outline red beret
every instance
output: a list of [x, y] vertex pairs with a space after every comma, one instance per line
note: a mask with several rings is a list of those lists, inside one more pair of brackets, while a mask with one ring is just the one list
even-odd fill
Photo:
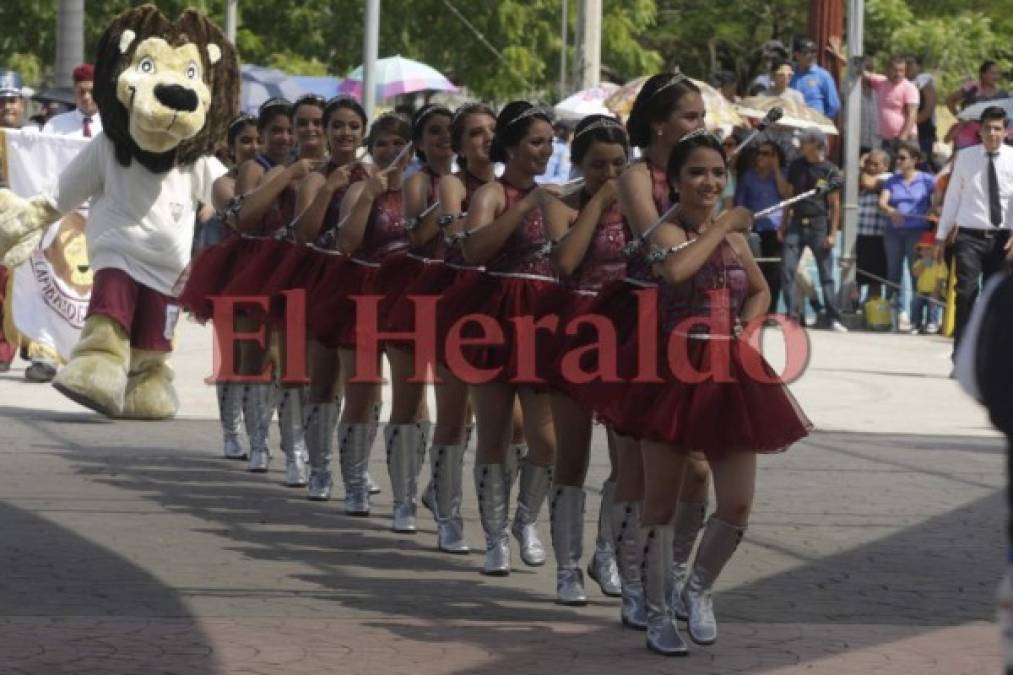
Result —
[[88, 81], [94, 81], [94, 66], [91, 64], [83, 64], [75, 67], [72, 74], [74, 83]]

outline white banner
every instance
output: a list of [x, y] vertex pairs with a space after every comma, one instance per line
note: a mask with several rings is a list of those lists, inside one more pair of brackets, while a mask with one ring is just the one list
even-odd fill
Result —
[[[84, 230], [85, 214], [73, 213], [50, 226], [27, 262], [14, 270], [13, 295], [13, 317], [16, 328], [27, 339], [50, 348], [66, 360], [79, 337], [89, 303], [93, 275], [88, 263]], [[9, 187], [18, 195], [26, 198], [37, 194], [58, 176], [62, 169], [89, 141], [82, 139], [44, 134], [33, 131], [0, 130], [2, 137], [4, 168]]]

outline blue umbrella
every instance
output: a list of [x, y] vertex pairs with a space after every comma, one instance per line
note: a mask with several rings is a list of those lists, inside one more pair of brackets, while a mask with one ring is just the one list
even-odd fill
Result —
[[255, 65], [242, 65], [241, 70], [241, 80], [240, 107], [243, 112], [255, 114], [262, 103], [270, 98], [279, 97], [292, 101], [308, 92], [297, 82], [296, 78], [278, 70]]

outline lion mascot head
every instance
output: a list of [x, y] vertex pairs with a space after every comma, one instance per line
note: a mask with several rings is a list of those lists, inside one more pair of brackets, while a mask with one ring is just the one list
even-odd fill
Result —
[[207, 17], [194, 10], [186, 10], [174, 24], [150, 3], [125, 11], [116, 18], [101, 37], [96, 58], [94, 95], [102, 118], [104, 133], [113, 142], [118, 162], [126, 168], [135, 159], [150, 171], [159, 173], [194, 162], [199, 156], [212, 154], [218, 141], [225, 137], [228, 125], [237, 114], [239, 86], [238, 58], [234, 47]]

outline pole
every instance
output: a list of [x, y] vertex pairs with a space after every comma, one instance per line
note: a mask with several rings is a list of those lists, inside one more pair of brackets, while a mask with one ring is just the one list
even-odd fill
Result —
[[602, 4], [601, 0], [579, 0], [578, 11], [578, 37], [577, 48], [578, 58], [577, 73], [581, 91], [582, 90], [600, 85]]
[[855, 282], [855, 245], [857, 234], [859, 183], [859, 151], [860, 137], [863, 59], [864, 45], [864, 0], [849, 0], [847, 43], [848, 55], [847, 81], [845, 89], [847, 93], [844, 172], [845, 180], [843, 219], [843, 254], [841, 258], [841, 288], [849, 288]]
[[57, 40], [55, 78], [57, 86], [66, 87], [73, 86], [73, 69], [84, 61], [84, 0], [60, 0], [58, 9], [57, 22]]
[[362, 104], [368, 118], [372, 118], [376, 102], [376, 93], [375, 89], [376, 77], [376, 64], [378, 56], [378, 43], [380, 12], [380, 0], [366, 0], [366, 15], [363, 51], [363, 85]]
[[234, 46], [236, 42], [238, 0], [226, 0], [225, 15], [226, 37]]
[[561, 37], [560, 72], [559, 97], [561, 101], [567, 94], [566, 79], [568, 35], [568, 4], [567, 0], [562, 0]]

